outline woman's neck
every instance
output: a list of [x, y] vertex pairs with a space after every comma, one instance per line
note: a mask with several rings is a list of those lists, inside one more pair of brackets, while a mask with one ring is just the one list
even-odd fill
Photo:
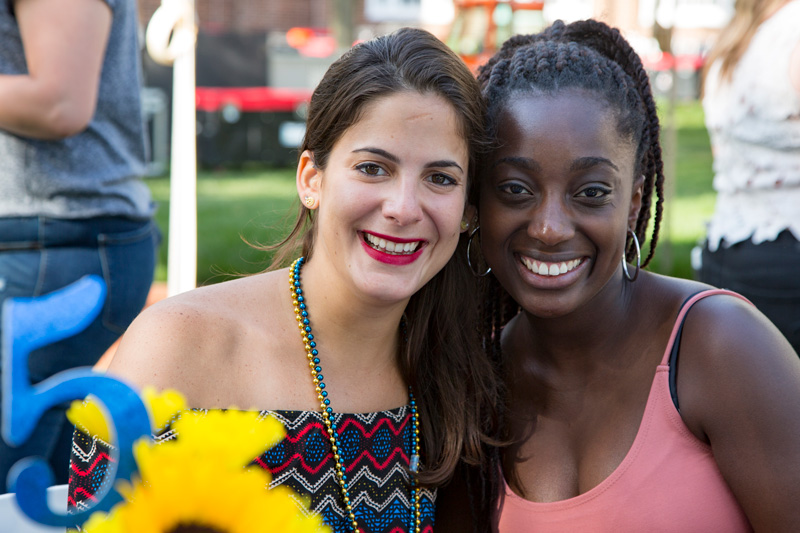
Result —
[[360, 369], [396, 367], [396, 357], [400, 335], [400, 322], [408, 300], [393, 302], [382, 302], [368, 301], [360, 295], [324, 263], [310, 261], [302, 267], [301, 280], [314, 334], [325, 347], [325, 358], [329, 365], [347, 364]]
[[635, 287], [630, 283], [623, 280], [619, 282], [611, 282], [597, 296], [580, 308], [565, 316], [554, 318], [542, 318], [524, 312], [516, 318], [511, 332], [516, 339], [513, 349], [518, 352], [525, 347], [524, 352], [517, 354], [525, 357], [527, 353], [533, 355], [542, 363], [556, 367], [569, 367], [572, 372], [581, 369], [588, 371], [598, 363], [598, 354], [605, 352], [614, 353], [614, 346], [618, 346], [621, 339], [627, 337], [635, 317], [631, 311]]

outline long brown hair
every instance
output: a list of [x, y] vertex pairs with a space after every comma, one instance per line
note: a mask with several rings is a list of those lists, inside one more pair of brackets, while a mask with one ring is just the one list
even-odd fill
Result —
[[[402, 374], [418, 398], [425, 469], [418, 475], [421, 483], [437, 486], [450, 478], [460, 458], [473, 465], [482, 460], [482, 443], [486, 442], [487, 426], [495, 420], [496, 386], [492, 367], [481, 350], [477, 327], [477, 291], [469, 289], [474, 283], [466, 262], [466, 236], [462, 235], [455, 254], [440, 272], [411, 298], [406, 309], [407, 341], [399, 359]], [[315, 166], [324, 171], [332, 148], [346, 131], [359, 120], [367, 104], [379, 98], [405, 91], [439, 95], [452, 105], [461, 123], [461, 131], [469, 149], [468, 198], [473, 197], [475, 158], [484, 145], [484, 107], [477, 82], [463, 62], [443, 43], [427, 31], [404, 27], [396, 32], [356, 45], [332, 64], [313, 93], [308, 112], [307, 130], [300, 150], [312, 152]], [[284, 264], [299, 248], [307, 259], [313, 255], [315, 232], [315, 212], [301, 205], [293, 229], [285, 239], [271, 248], [278, 249], [270, 269]]]
[[730, 81], [735, 68], [749, 46], [752, 39], [760, 25], [779, 9], [788, 0], [736, 0], [733, 17], [722, 31], [707, 57], [703, 70], [703, 78], [704, 82], [712, 64], [720, 60], [720, 79], [724, 81]]

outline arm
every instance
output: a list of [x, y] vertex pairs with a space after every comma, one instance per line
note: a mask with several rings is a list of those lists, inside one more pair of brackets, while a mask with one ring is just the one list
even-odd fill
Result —
[[14, 0], [14, 7], [24, 48], [28, 75], [0, 75], [0, 128], [22, 136], [50, 140], [63, 138], [80, 132], [87, 126], [95, 110], [101, 69], [112, 20], [111, 10], [103, 0]]
[[727, 296], [716, 296], [700, 301], [689, 314], [678, 368], [678, 391], [683, 419], [695, 435], [705, 436], [710, 444], [718, 467], [756, 531], [785, 532], [800, 531], [800, 452], [800, 359], [776, 328], [756, 309], [743, 301]]

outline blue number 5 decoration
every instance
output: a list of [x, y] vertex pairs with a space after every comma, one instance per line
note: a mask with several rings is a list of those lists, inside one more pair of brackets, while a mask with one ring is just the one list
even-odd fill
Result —
[[2, 436], [11, 446], [19, 446], [29, 438], [41, 416], [51, 407], [92, 394], [105, 406], [116, 449], [116, 468], [111, 464], [105, 489], [98, 495], [99, 501], [90, 509], [68, 515], [52, 512], [47, 504], [46, 490], [53, 482], [53, 476], [49, 466], [42, 459], [26, 458], [16, 463], [9, 474], [9, 488], [16, 496], [20, 509], [34, 521], [54, 527], [73, 527], [86, 521], [91, 513], [98, 510], [108, 510], [122, 498], [112, 489], [115, 479], [129, 479], [136, 466], [131, 452], [133, 443], [141, 437], [150, 435], [150, 425], [148, 413], [140, 397], [131, 387], [120, 381], [85, 368], [77, 368], [61, 372], [35, 385], [31, 385], [28, 373], [28, 356], [33, 350], [76, 334], [86, 328], [102, 309], [106, 291], [104, 281], [96, 276], [86, 276], [71, 285], [42, 297], [7, 299], [3, 306], [2, 387]]

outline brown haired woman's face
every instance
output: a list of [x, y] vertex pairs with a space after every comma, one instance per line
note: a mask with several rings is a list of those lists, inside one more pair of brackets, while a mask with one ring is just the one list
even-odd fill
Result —
[[468, 170], [468, 150], [455, 109], [439, 95], [402, 92], [379, 98], [367, 105], [360, 120], [348, 129], [334, 146], [324, 170], [319, 171], [319, 209], [316, 220], [316, 238], [312, 261], [326, 261], [357, 297], [380, 301], [405, 301], [443, 268], [454, 252], [461, 232], [460, 225], [465, 209]]
[[527, 95], [514, 96], [501, 115], [498, 130], [502, 147], [490, 154], [481, 186], [480, 211], [482, 250], [495, 276], [521, 306], [536, 316], [563, 316], [581, 307], [608, 286], [611, 279], [622, 280], [621, 263], [630, 215], [638, 212], [641, 195], [634, 192], [634, 146], [618, 134], [614, 116], [598, 99], [584, 92], [568, 91], [552, 97]]

